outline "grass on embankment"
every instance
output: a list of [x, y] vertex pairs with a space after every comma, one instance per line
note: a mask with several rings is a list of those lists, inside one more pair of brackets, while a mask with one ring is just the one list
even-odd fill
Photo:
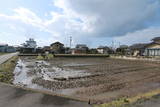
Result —
[[8, 53], [4, 53], [0, 52], [0, 55], [4, 55]]
[[16, 63], [18, 59], [18, 57], [16, 56], [14, 57], [13, 57], [6, 62], [0, 65], [0, 82], [11, 83], [12, 83], [14, 74], [13, 75], [13, 71], [16, 65]]
[[111, 103], [102, 104], [98, 105], [94, 105], [94, 107], [131, 107], [129, 106], [141, 100], [149, 99], [155, 96], [160, 94], [160, 89], [156, 89], [158, 90], [154, 90], [150, 92], [142, 94], [140, 94], [134, 97], [130, 98], [122, 98], [118, 100], [110, 102]]

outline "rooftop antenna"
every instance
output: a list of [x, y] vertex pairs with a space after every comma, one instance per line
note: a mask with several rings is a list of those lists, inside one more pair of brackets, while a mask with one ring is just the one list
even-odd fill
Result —
[[72, 45], [72, 37], [70, 35], [70, 49]]

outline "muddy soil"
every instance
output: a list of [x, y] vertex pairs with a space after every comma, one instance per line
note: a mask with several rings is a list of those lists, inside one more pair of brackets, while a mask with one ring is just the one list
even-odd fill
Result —
[[137, 94], [146, 92], [160, 87], [160, 63], [158, 62], [143, 61], [114, 59], [108, 58], [55, 58], [49, 61], [38, 61], [33, 57], [20, 57], [20, 58], [14, 72], [15, 76], [14, 84], [26, 87], [34, 88], [51, 91], [55, 93], [67, 95], [74, 97], [77, 97], [88, 100], [92, 103], [102, 103], [123, 97], [128, 97], [137, 95]]

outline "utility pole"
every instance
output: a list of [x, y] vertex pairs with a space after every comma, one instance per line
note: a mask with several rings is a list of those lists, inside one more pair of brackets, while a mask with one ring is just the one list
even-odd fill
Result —
[[119, 46], [120, 48], [121, 44], [119, 41]]
[[72, 45], [72, 37], [70, 35], [70, 49]]
[[114, 41], [112, 41], [112, 49], [114, 49]]

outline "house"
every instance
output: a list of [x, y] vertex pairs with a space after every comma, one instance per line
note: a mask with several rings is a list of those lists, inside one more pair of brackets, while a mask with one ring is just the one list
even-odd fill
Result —
[[147, 44], [145, 48], [145, 52], [144, 55], [147, 56], [160, 56], [160, 37], [156, 37], [152, 39], [152, 43]]
[[89, 54], [98, 54], [98, 53], [97, 49], [91, 48], [93, 49], [89, 49]]
[[51, 51], [50, 46], [44, 46], [42, 50], [43, 50], [44, 54], [46, 52], [50, 53]]
[[7, 46], [6, 51], [8, 53], [16, 52], [16, 48], [12, 46]]
[[22, 43], [23, 47], [28, 48], [36, 48], [37, 46], [36, 41], [32, 38], [30, 38], [30, 39], [26, 41], [27, 42], [23, 44]]
[[63, 54], [65, 51], [64, 46], [65, 45], [59, 42], [54, 42], [56, 43], [52, 43], [50, 46], [50, 49], [52, 53], [57, 54]]
[[22, 53], [35, 53], [36, 52], [36, 48], [37, 46], [36, 41], [32, 38], [30, 38], [30, 39], [25, 42], [27, 43], [23, 43], [21, 48], [20, 51]]
[[87, 53], [89, 49], [87, 46], [88, 45], [82, 44], [77, 44], [75, 48], [71, 50], [72, 52], [70, 53], [75, 54], [87, 54]]
[[0, 44], [0, 52], [7, 53], [9, 53], [16, 52], [16, 48], [12, 46], [8, 46], [8, 44]]
[[145, 43], [141, 43], [137, 44], [134, 44], [129, 47], [129, 48], [131, 55], [136, 56], [144, 56], [145, 48], [147, 44]]
[[71, 50], [70, 47], [65, 47], [65, 54], [71, 54]]
[[17, 45], [16, 45], [13, 47], [17, 50], [15, 51], [20, 51], [21, 50], [21, 46]]
[[126, 45], [123, 45], [119, 46], [116, 50], [116, 52], [117, 54], [126, 55], [130, 54], [129, 47]]
[[0, 44], [0, 52], [6, 52], [6, 50], [8, 46], [7, 44]]
[[112, 51], [109, 47], [105, 46], [99, 46], [97, 49], [98, 53], [101, 54], [108, 54], [112, 53]]
[[37, 48], [36, 49], [36, 53], [43, 53], [43, 48], [39, 47]]

